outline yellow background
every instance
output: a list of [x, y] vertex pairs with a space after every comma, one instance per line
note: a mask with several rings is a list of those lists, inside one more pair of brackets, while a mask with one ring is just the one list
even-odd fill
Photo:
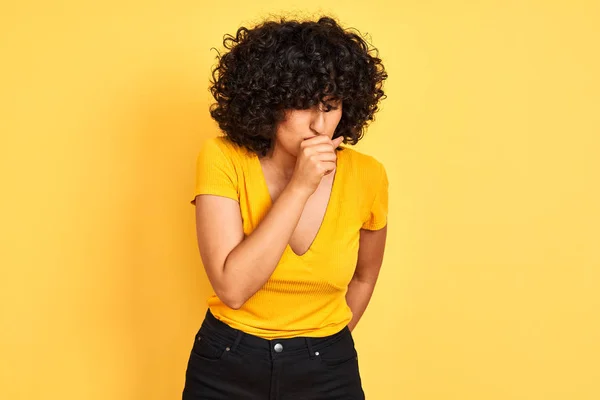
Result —
[[159, 400], [180, 398], [186, 362], [210, 292], [196, 246], [194, 214], [189, 202], [194, 180], [195, 157], [203, 138], [219, 133], [207, 110], [209, 72], [224, 34], [274, 13], [303, 10], [331, 13], [345, 25], [360, 29], [378, 49], [390, 75], [385, 87], [388, 98], [358, 148], [385, 163], [391, 183], [388, 245], [378, 286], [368, 310], [354, 332], [367, 399], [448, 400], [590, 400], [600, 398], [600, 156], [599, 1], [364, 1], [325, 3], [313, 0], [285, 4], [279, 1], [123, 1], [91, 2], [68, 0], [58, 2], [22, 1], [3, 5], [0, 14], [1, 168], [0, 399], [104, 400], [111, 399]]

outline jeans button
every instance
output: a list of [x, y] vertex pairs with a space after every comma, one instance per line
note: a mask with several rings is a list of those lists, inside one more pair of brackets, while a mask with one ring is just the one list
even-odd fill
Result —
[[280, 343], [277, 343], [276, 345], [275, 343], [274, 350], [279, 353], [283, 351], [283, 347]]

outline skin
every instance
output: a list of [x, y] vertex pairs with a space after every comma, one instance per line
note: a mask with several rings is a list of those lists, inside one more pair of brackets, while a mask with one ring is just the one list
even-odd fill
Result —
[[[308, 248], [318, 230], [330, 194], [337, 158], [335, 150], [342, 138], [331, 139], [342, 114], [341, 103], [332, 103], [337, 109], [326, 111], [321, 105], [305, 110], [287, 110], [285, 119], [278, 126], [272, 146], [267, 155], [260, 160], [272, 201], [272, 205], [265, 217], [249, 236], [244, 237], [239, 205], [234, 199], [213, 195], [197, 195], [196, 200], [196, 219], [198, 246], [207, 275], [216, 294], [225, 304], [234, 309], [238, 309], [264, 285], [275, 269], [288, 243], [298, 255]], [[364, 312], [372, 295], [383, 257], [387, 226], [377, 231], [361, 230], [359, 254], [356, 270], [348, 289], [346, 298], [354, 316], [348, 327], [353, 329]]]
[[318, 108], [316, 107], [306, 110], [287, 110], [285, 120], [281, 122], [278, 126], [274, 143], [267, 155], [261, 162], [265, 165], [271, 166], [280, 176], [283, 181], [290, 181], [295, 171], [301, 143], [305, 140], [314, 138], [320, 135], [332, 139], [335, 130], [342, 116], [342, 107], [341, 102], [334, 103], [337, 108], [326, 112], [322, 107]]

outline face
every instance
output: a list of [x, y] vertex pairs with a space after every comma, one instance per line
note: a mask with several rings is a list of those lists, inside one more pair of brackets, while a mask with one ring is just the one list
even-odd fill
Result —
[[328, 112], [325, 105], [321, 104], [305, 110], [298, 110], [294, 109], [286, 110], [286, 116], [285, 120], [280, 122], [276, 134], [276, 146], [297, 157], [300, 144], [305, 138], [309, 138], [318, 135], [326, 135], [331, 139], [340, 120], [342, 115], [342, 102], [339, 100], [335, 102], [328, 102], [332, 107]]

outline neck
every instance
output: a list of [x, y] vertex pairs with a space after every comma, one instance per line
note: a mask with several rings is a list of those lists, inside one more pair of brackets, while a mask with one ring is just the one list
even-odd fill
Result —
[[291, 179], [294, 171], [297, 158], [293, 154], [288, 153], [281, 149], [276, 144], [267, 152], [266, 156], [262, 157], [263, 163], [267, 165], [272, 170], [283, 179], [287, 180]]

